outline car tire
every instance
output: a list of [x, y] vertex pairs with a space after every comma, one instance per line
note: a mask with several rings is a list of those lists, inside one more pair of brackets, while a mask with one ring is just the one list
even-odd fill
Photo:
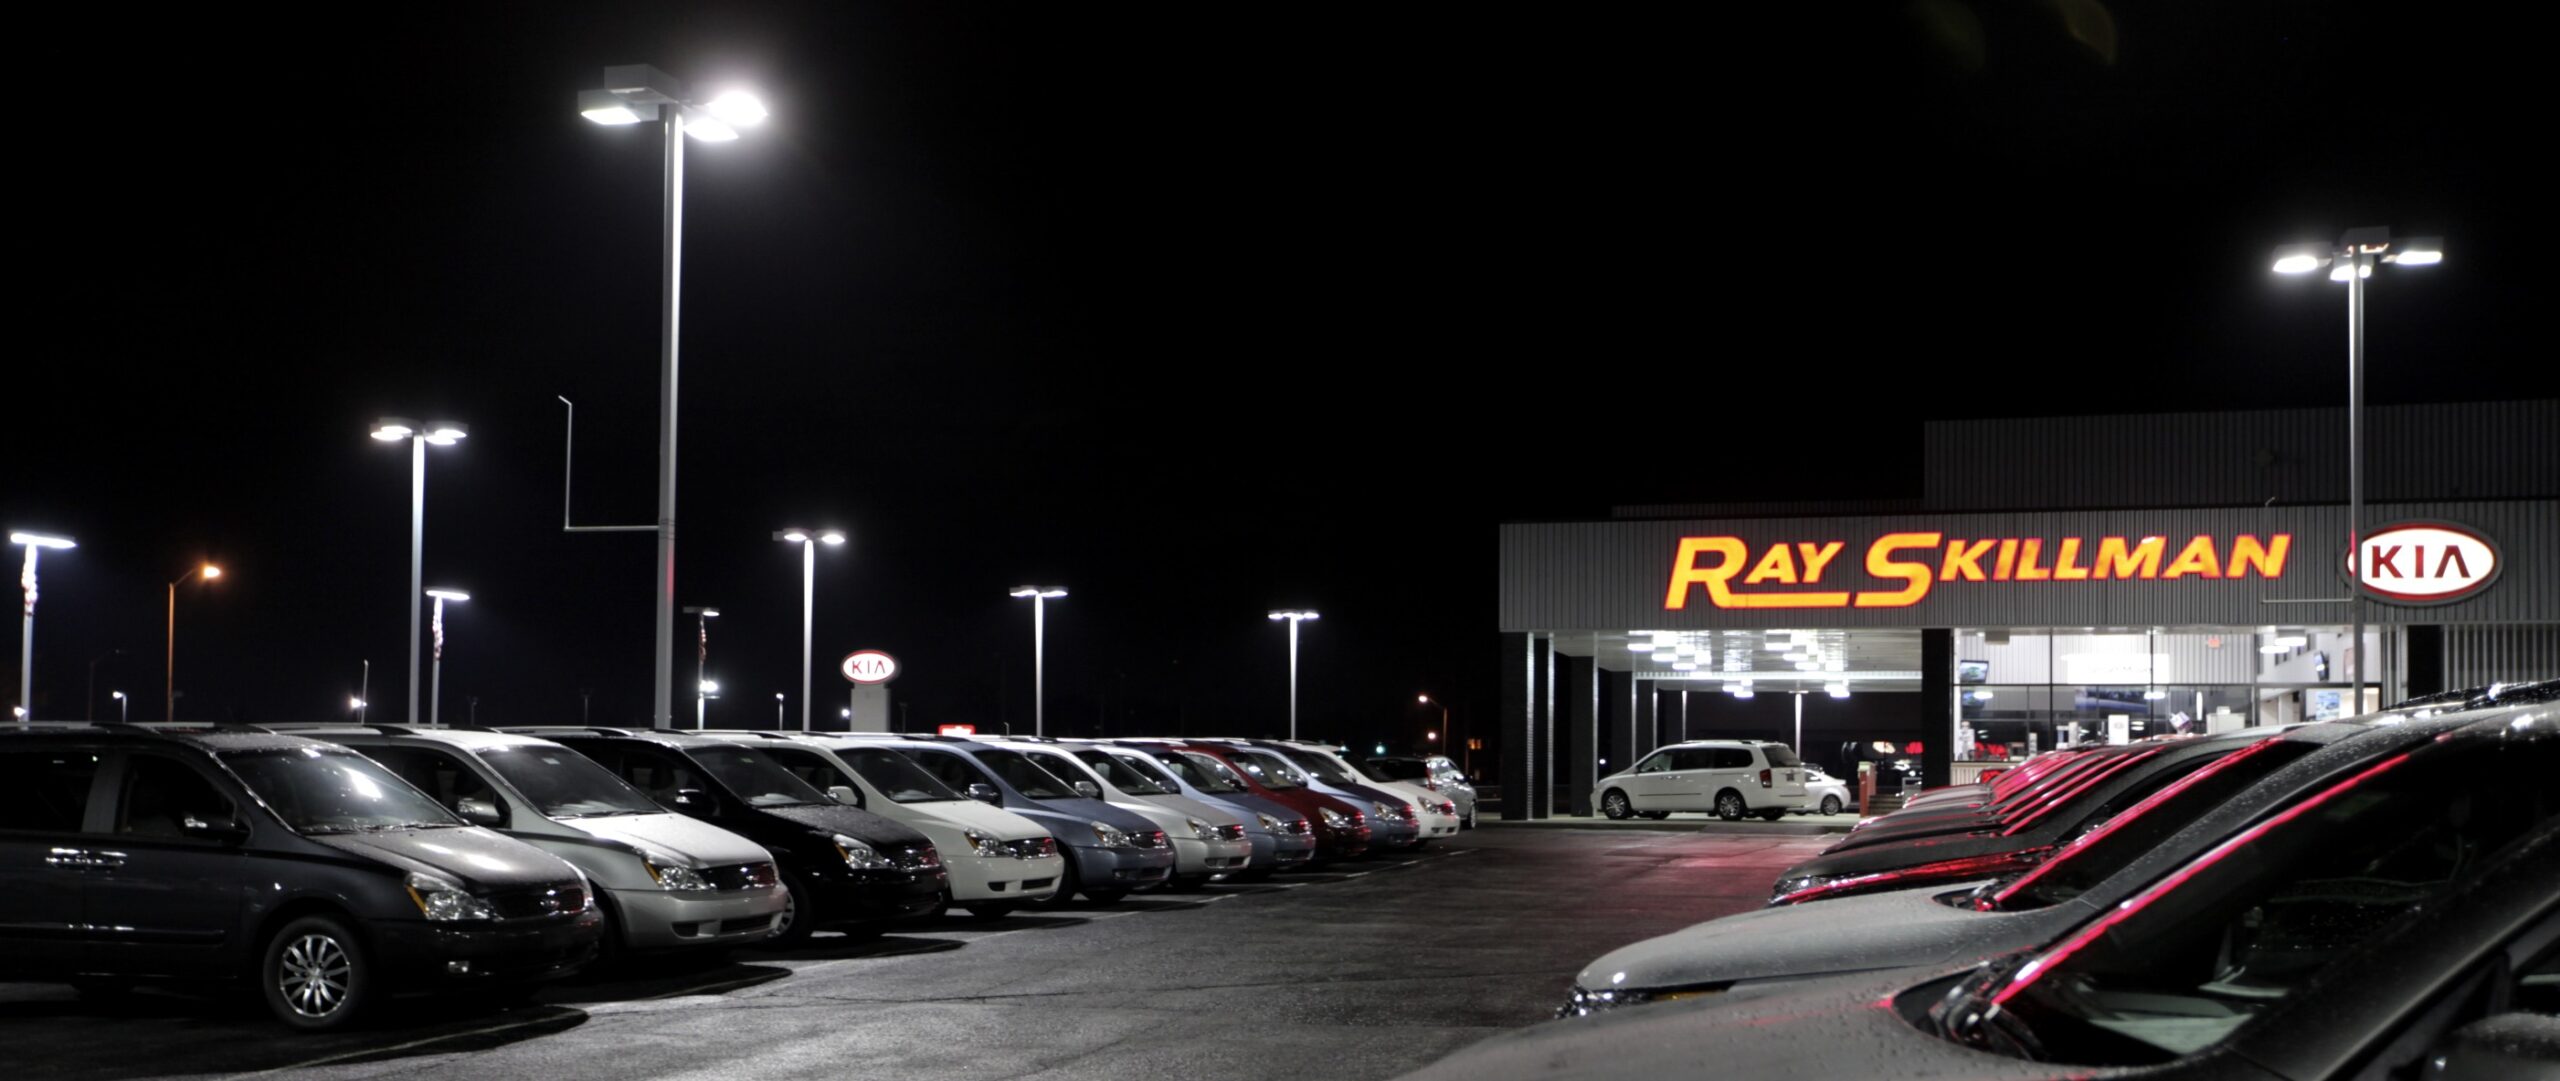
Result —
[[1773, 808], [1756, 812], [1763, 820], [1773, 822], [1782, 820], [1787, 813], [1785, 808]]
[[292, 920], [268, 940], [260, 956], [257, 980], [270, 1011], [288, 1027], [309, 1032], [341, 1029], [364, 1011], [372, 995], [373, 976], [366, 948], [349, 925], [338, 917], [315, 915]]
[[1471, 812], [1469, 815], [1461, 819], [1461, 828], [1464, 830], [1471, 830], [1476, 828], [1476, 816]]
[[1056, 891], [1049, 896], [1029, 903], [1042, 907], [1051, 908], [1063, 906], [1069, 903], [1080, 889], [1080, 870], [1071, 849], [1066, 844], [1059, 844], [1058, 851], [1061, 863]]
[[988, 921], [1003, 918], [1016, 910], [1019, 904], [1012, 902], [999, 903], [974, 903], [961, 906], [973, 919]]
[[1670, 812], [1666, 811], [1646, 811], [1644, 812], [1639, 812], [1639, 816], [1648, 820], [1653, 820], [1658, 821], [1667, 819]]
[[1717, 795], [1714, 805], [1717, 817], [1727, 822], [1740, 821], [1748, 812], [1747, 805], [1739, 793], [1731, 789], [1725, 789]]
[[1821, 813], [1828, 815], [1835, 815], [1841, 813], [1843, 804], [1837, 796], [1825, 795], [1821, 804]]
[[769, 946], [792, 946], [807, 940], [815, 928], [812, 918], [811, 893], [803, 881], [793, 873], [786, 871], [780, 875], [786, 895], [785, 906], [776, 920], [774, 932], [766, 941]]
[[1624, 820], [1632, 816], [1635, 812], [1630, 800], [1622, 791], [1614, 788], [1605, 791], [1601, 799], [1600, 809], [1603, 815], [1610, 820]]
[[1102, 890], [1084, 890], [1084, 896], [1093, 903], [1100, 905], [1114, 905], [1123, 900], [1128, 894], [1128, 890], [1115, 888]]

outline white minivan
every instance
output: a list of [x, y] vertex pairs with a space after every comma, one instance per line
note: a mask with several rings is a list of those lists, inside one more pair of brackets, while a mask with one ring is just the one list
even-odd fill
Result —
[[1806, 805], [1805, 767], [1791, 748], [1782, 743], [1733, 740], [1699, 740], [1664, 746], [1641, 759], [1630, 769], [1602, 778], [1595, 786], [1596, 804], [1603, 815], [1614, 820], [1639, 816], [1658, 820], [1674, 812], [1711, 812], [1730, 822], [1753, 814], [1773, 822]]
[[835, 735], [746, 732], [725, 734], [754, 736], [773, 742], [759, 746], [771, 759], [839, 802], [862, 808], [919, 831], [934, 843], [948, 877], [950, 902], [977, 918], [994, 920], [1023, 904], [1048, 900], [1059, 890], [1064, 867], [1055, 839], [1043, 827], [1027, 818], [956, 792], [879, 740]]

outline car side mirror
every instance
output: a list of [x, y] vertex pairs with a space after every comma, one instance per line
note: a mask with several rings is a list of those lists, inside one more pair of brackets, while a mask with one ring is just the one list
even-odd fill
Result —
[[180, 825], [182, 834], [190, 838], [229, 844], [243, 844], [250, 836], [250, 830], [247, 824], [234, 818], [208, 820], [193, 814], [183, 816]]
[[1100, 799], [1102, 792], [1098, 785], [1091, 781], [1080, 780], [1073, 783], [1073, 789], [1080, 796], [1090, 799]]
[[680, 811], [700, 815], [714, 814], [717, 810], [716, 800], [706, 791], [694, 788], [677, 789], [669, 799], [670, 805]]
[[968, 784], [965, 794], [971, 799], [991, 804], [1001, 803], [1001, 794], [994, 786], [981, 782]]
[[504, 817], [494, 801], [486, 798], [465, 798], [458, 801], [457, 810], [459, 814], [474, 825], [490, 827], [500, 827], [504, 825]]
[[836, 803], [858, 807], [862, 806], [863, 801], [858, 791], [851, 786], [843, 785], [831, 786], [825, 791]]
[[2427, 1057], [2428, 1067], [2423, 1076], [2430, 1081], [2492, 1081], [2538, 1076], [2549, 1067], [2548, 1049], [2560, 1038], [2560, 1019], [2523, 1012], [2509, 1012], [2477, 1020], [2444, 1036]]

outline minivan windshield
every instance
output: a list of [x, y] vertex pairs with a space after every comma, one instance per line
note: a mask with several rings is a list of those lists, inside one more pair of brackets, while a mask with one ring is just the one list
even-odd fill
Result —
[[1182, 793], [1182, 786], [1165, 767], [1151, 756], [1140, 751], [1116, 755], [1117, 760], [1156, 783], [1168, 793], [1177, 794]]
[[1094, 749], [1075, 752], [1073, 756], [1095, 771], [1111, 784], [1126, 793], [1143, 796], [1178, 794], [1178, 788], [1149, 776], [1136, 769], [1125, 760], [1105, 751]]
[[1017, 751], [989, 749], [974, 752], [977, 760], [1022, 794], [1032, 799], [1045, 800], [1080, 798], [1070, 785]]
[[1362, 782], [1343, 770], [1340, 765], [1328, 756], [1305, 750], [1285, 750], [1280, 753], [1318, 780], [1337, 787], [1358, 785]]
[[1160, 760], [1201, 791], [1214, 794], [1244, 793], [1249, 791], [1242, 779], [1232, 768], [1212, 757], [1190, 752], [1171, 752], [1159, 756]]
[[1268, 787], [1278, 790], [1294, 789], [1303, 787], [1296, 779], [1296, 772], [1280, 759], [1257, 752], [1237, 751], [1230, 753], [1230, 759], [1239, 767], [1251, 773], [1257, 781]]
[[1429, 772], [1427, 766], [1419, 760], [1390, 758], [1372, 758], [1362, 765], [1363, 772], [1374, 779], [1385, 781], [1409, 781], [1427, 779]]
[[832, 800], [759, 751], [741, 747], [708, 747], [690, 750], [690, 757], [708, 773], [751, 806], [761, 807], [832, 804]]
[[838, 751], [837, 755], [867, 782], [893, 802], [904, 803], [956, 800], [965, 798], [897, 752], [882, 747]]
[[544, 744], [526, 744], [481, 750], [478, 757], [529, 800], [543, 816], [556, 819], [664, 813], [665, 809], [591, 759], [567, 748]]
[[351, 751], [300, 748], [225, 755], [223, 762], [295, 831], [307, 835], [339, 834], [413, 827], [432, 828], [463, 826], [467, 823], [375, 762]]

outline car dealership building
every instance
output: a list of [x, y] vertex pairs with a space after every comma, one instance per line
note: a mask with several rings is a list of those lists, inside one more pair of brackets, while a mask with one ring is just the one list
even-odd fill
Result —
[[2365, 603], [2352, 603], [2345, 409], [1941, 422], [1925, 426], [1919, 499], [1622, 507], [1607, 521], [1506, 524], [1500, 534], [1502, 790], [1529, 796], [1506, 815], [1590, 814], [1591, 784], [1665, 742], [1726, 737], [1779, 740], [1841, 776], [1869, 762], [1888, 786], [1901, 776], [1940, 786], [2057, 745], [2352, 715], [2422, 693], [2499, 681], [2560, 678], [2560, 400], [2373, 408], [2365, 414]]

